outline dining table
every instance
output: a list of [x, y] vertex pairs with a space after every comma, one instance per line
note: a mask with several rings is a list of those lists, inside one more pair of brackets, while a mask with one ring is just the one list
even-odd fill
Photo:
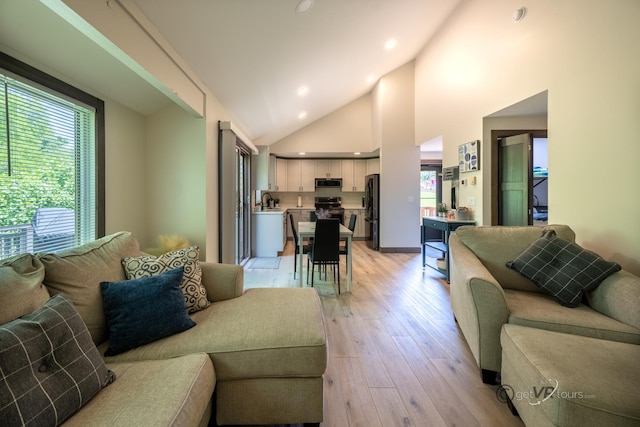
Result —
[[[298, 222], [298, 234], [299, 258], [295, 261], [299, 263], [299, 286], [303, 287], [303, 261], [302, 263], [303, 255], [303, 242], [305, 239], [314, 238], [315, 233], [316, 222]], [[351, 292], [352, 272], [352, 244], [353, 232], [347, 227], [340, 223], [340, 238], [346, 240], [347, 250], [346, 268], [347, 274], [347, 292]]]

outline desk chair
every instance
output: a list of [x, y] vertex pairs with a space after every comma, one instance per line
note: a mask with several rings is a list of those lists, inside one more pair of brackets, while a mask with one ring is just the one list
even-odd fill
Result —
[[[313, 288], [314, 280], [315, 265], [324, 266], [331, 265], [335, 267], [334, 272], [334, 282], [335, 280], [335, 269], [338, 269], [338, 291], [340, 295], [340, 276], [339, 261], [340, 255], [339, 251], [340, 231], [340, 221], [336, 218], [330, 218], [326, 219], [317, 219], [316, 226], [311, 252], [309, 252], [307, 259], [307, 280], [308, 282], [309, 263], [312, 262], [311, 275], [311, 285]], [[326, 267], [325, 269], [325, 280], [326, 278]]]

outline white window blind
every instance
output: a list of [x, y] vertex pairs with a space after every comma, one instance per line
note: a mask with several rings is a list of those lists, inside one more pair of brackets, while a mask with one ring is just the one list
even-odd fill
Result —
[[96, 233], [96, 151], [95, 137], [96, 115], [93, 109], [41, 88], [36, 84], [17, 79], [0, 69], [0, 259], [23, 252], [54, 252], [95, 239]]

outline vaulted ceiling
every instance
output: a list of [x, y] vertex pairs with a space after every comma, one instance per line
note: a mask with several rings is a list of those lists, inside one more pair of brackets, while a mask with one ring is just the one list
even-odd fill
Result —
[[[461, 0], [147, 0], [134, 0], [147, 17], [211, 90], [255, 143], [268, 145], [369, 92], [379, 77], [413, 60]], [[396, 40], [393, 48], [384, 47], [390, 40]], [[299, 7], [309, 7], [305, 12], [299, 11]]]
[[[255, 144], [270, 144], [370, 92], [380, 77], [414, 59], [462, 0], [132, 0], [168, 42], [203, 81], [232, 116], [234, 121]], [[107, 53], [39, 0], [0, 0], [0, 49], [36, 60], [34, 65], [47, 64], [46, 70], [82, 87], [97, 90], [143, 114], [151, 114], [171, 101], [124, 66], [122, 62]], [[304, 13], [297, 9], [301, 6], [309, 7]], [[390, 41], [396, 42], [392, 48], [385, 45]]]

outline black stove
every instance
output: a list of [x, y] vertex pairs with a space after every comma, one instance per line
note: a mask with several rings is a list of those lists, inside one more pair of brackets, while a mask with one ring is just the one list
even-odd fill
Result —
[[341, 197], [315, 197], [315, 207], [317, 212], [327, 213], [327, 217], [334, 218], [338, 218], [341, 224], [344, 224], [344, 209], [341, 205]]

